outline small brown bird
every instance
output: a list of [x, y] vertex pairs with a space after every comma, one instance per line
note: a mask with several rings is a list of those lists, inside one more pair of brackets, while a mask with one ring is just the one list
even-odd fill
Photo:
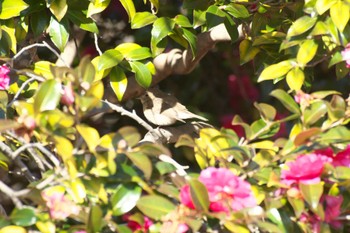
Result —
[[167, 94], [163, 92], [157, 88], [150, 88], [144, 95], [140, 97], [141, 101], [143, 105], [143, 111], [145, 116], [148, 121], [156, 125], [161, 126], [166, 126], [174, 124], [176, 121], [185, 122], [184, 120], [187, 119], [196, 118], [203, 121], [207, 121], [207, 119], [195, 114], [188, 111], [186, 107], [179, 102], [173, 95]]

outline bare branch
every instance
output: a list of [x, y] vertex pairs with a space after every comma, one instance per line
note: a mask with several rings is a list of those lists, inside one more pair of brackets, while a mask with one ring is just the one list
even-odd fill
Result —
[[4, 183], [1, 180], [0, 183], [0, 192], [1, 192], [7, 195], [13, 202], [17, 208], [21, 208], [24, 206], [18, 197], [26, 195], [31, 191], [28, 189], [21, 190], [19, 191], [15, 191], [13, 190]]
[[95, 47], [97, 51], [100, 56], [102, 55], [102, 52], [99, 47], [98, 40], [98, 36], [95, 32], [94, 35], [94, 39]]
[[125, 115], [133, 119], [149, 131], [152, 131], [153, 129], [153, 127], [146, 122], [135, 113], [135, 111], [131, 112], [128, 111], [122, 107], [111, 103], [109, 101], [105, 100], [103, 101], [102, 99], [102, 102], [106, 103], [111, 109], [116, 111], [120, 113], [122, 114], [120, 115]]

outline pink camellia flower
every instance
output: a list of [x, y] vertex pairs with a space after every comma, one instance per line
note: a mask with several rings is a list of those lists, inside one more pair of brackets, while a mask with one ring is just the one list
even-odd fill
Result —
[[9, 87], [10, 79], [9, 75], [8, 74], [10, 73], [10, 69], [5, 65], [1, 65], [3, 66], [0, 66], [0, 90], [5, 90]]
[[324, 165], [326, 163], [331, 163], [333, 160], [326, 156], [318, 154], [309, 154], [303, 155], [298, 157], [295, 161], [291, 161], [286, 163], [288, 169], [283, 169], [281, 173], [281, 182], [285, 184], [290, 185], [294, 183], [313, 184], [320, 182], [320, 177], [323, 171]]
[[192, 201], [190, 193], [190, 187], [187, 183], [187, 185], [185, 185], [181, 188], [180, 193], [180, 197], [181, 203], [188, 207], [192, 209], [195, 209], [195, 207]]
[[62, 193], [60, 192], [56, 192], [52, 193], [43, 191], [41, 194], [46, 203], [46, 204], [50, 211], [50, 215], [52, 219], [59, 220], [63, 220], [65, 219], [72, 214], [78, 214], [79, 210], [77, 206]]
[[336, 154], [334, 158], [333, 159], [333, 163], [332, 161], [333, 166], [343, 166], [350, 167], [350, 145], [348, 145], [346, 149]]
[[188, 225], [183, 223], [182, 223], [178, 225], [178, 229], [177, 229], [176, 233], [184, 233], [188, 231], [189, 229]]
[[74, 232], [75, 233], [86, 233], [86, 231], [85, 230], [82, 230]]
[[335, 219], [341, 214], [341, 210], [340, 210], [342, 202], [343, 202], [343, 197], [341, 196], [331, 196], [327, 195], [326, 197], [325, 195], [325, 221], [335, 228], [340, 228], [342, 225], [343, 224]]
[[137, 222], [130, 219], [130, 215], [128, 214], [127, 214], [123, 216], [123, 220], [126, 221], [127, 221], [127, 226], [133, 231], [135, 231], [148, 232], [149, 228], [153, 225], [153, 222], [146, 216], [144, 216], [144, 221], [143, 225], [139, 225], [141, 224]]
[[[228, 213], [230, 210], [237, 211], [247, 208], [256, 206], [256, 200], [252, 193], [251, 187], [249, 183], [243, 180], [239, 177], [235, 175], [229, 170], [225, 168], [219, 168], [209, 167], [201, 172], [198, 180], [204, 184], [207, 189], [209, 197], [210, 204], [209, 209], [214, 212], [224, 212]], [[180, 199], [182, 203], [190, 208], [194, 207], [192, 200], [190, 200], [189, 187], [185, 186], [181, 189]]]
[[300, 217], [299, 221], [305, 224], [308, 224], [311, 229], [311, 232], [314, 233], [320, 233], [321, 229], [321, 219], [316, 215], [312, 213], [302, 213]]
[[350, 45], [349, 43], [341, 53], [343, 60], [347, 61], [346, 62], [346, 67], [349, 68], [350, 68]]
[[73, 89], [71, 82], [69, 82], [65, 87], [64, 85], [63, 92], [61, 99], [61, 103], [66, 104], [64, 105], [70, 106], [74, 103], [75, 99]]

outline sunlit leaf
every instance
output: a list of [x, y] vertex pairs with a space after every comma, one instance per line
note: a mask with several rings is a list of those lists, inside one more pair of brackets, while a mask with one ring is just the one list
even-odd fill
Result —
[[136, 12], [134, 4], [132, 0], [120, 0], [120, 2], [123, 6], [127, 13], [129, 17], [129, 22], [131, 22]]
[[240, 64], [242, 65], [250, 61], [257, 55], [260, 50], [259, 48], [252, 46], [252, 41], [246, 39], [242, 41], [239, 46], [240, 58]]
[[293, 67], [293, 62], [289, 60], [285, 60], [287, 61], [283, 61], [276, 64], [271, 65], [265, 68], [258, 78], [258, 82], [260, 82], [266, 80], [270, 80], [274, 79], [279, 78], [287, 74]]
[[348, 4], [348, 3], [342, 1], [338, 1], [330, 7], [330, 15], [334, 23], [341, 33], [343, 31], [349, 20], [350, 14], [350, 8]]
[[146, 11], [147, 12], [139, 12], [135, 13], [135, 14], [131, 22], [131, 28], [134, 29], [142, 28], [143, 27], [153, 23], [157, 18], [158, 17], [151, 13]]
[[144, 64], [140, 62], [134, 61], [129, 63], [132, 69], [132, 70], [135, 74], [136, 81], [142, 86], [142, 87], [147, 88], [151, 85], [152, 80], [152, 76], [151, 73], [145, 64]]
[[56, 0], [51, 3], [49, 8], [52, 13], [56, 18], [59, 22], [60, 22], [65, 15], [68, 9], [67, 0]]
[[61, 89], [62, 91], [61, 83], [53, 79], [50, 79], [41, 84], [41, 85], [34, 98], [34, 108], [35, 112], [40, 112], [50, 110], [54, 110], [57, 106], [60, 100], [61, 96]]
[[138, 209], [139, 209], [146, 215], [154, 219], [159, 219], [164, 216], [166, 215], [175, 209], [175, 205], [172, 202], [165, 198], [161, 196], [155, 195], [148, 195], [140, 198], [136, 205]]
[[302, 17], [296, 20], [289, 29], [287, 34], [287, 38], [288, 38], [299, 35], [307, 31], [312, 28], [315, 24], [317, 20], [317, 16], [312, 18], [308, 16], [302, 16]]
[[297, 56], [297, 62], [302, 65], [304, 66], [305, 65], [310, 61], [312, 60], [315, 55], [317, 51], [318, 45], [314, 40], [306, 40], [306, 41], [302, 43], [299, 49]]
[[318, 204], [319, 206], [319, 201], [323, 193], [323, 187], [324, 183], [322, 182], [314, 184], [306, 184], [300, 183], [299, 186], [301, 192], [305, 200], [312, 208], [313, 209], [317, 209]]
[[297, 67], [295, 67], [288, 72], [286, 76], [286, 81], [288, 85], [291, 90], [300, 90], [304, 82], [305, 78], [304, 71]]
[[271, 92], [270, 95], [278, 99], [283, 105], [285, 107], [290, 111], [294, 113], [298, 113], [299, 115], [300, 111], [299, 107], [296, 103], [292, 97], [283, 90], [281, 89], [276, 89]]
[[106, 69], [111, 68], [115, 66], [120, 63], [123, 59], [123, 55], [117, 50], [115, 49], [112, 49], [105, 51], [100, 57], [98, 64], [98, 71], [100, 71]]
[[207, 190], [203, 183], [199, 182], [201, 181], [195, 180], [194, 179], [189, 181], [190, 191], [191, 198], [197, 210], [203, 211], [207, 211], [209, 207], [210, 202], [209, 201], [208, 191]]
[[118, 100], [121, 101], [123, 97], [127, 87], [128, 80], [123, 70], [120, 68], [116, 66], [117, 67], [113, 67], [110, 73], [110, 82], [112, 89], [116, 95]]
[[61, 52], [63, 51], [68, 41], [69, 37], [68, 22], [67, 20], [63, 19], [59, 22], [53, 17], [51, 17], [49, 28], [49, 34], [53, 43], [54, 43]]
[[141, 195], [142, 189], [137, 185], [133, 184], [129, 183], [131, 184], [123, 184], [119, 185], [113, 194], [111, 198], [111, 202], [113, 211], [113, 215], [118, 216], [128, 212], [133, 208], [134, 208]]
[[28, 4], [22, 0], [2, 0], [1, 3], [0, 19], [7, 19], [15, 17], [20, 15], [20, 12], [28, 8]]

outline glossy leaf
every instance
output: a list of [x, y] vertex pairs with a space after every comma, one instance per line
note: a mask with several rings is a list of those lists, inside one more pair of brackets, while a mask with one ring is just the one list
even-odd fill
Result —
[[59, 23], [65, 15], [68, 9], [67, 0], [56, 0], [51, 3], [49, 8], [52, 13], [56, 18], [58, 21]]
[[317, 135], [321, 133], [321, 129], [319, 128], [311, 128], [302, 132], [297, 135], [296, 136], [294, 142], [295, 145], [298, 146], [302, 145], [308, 142], [310, 138]]
[[117, 67], [113, 67], [110, 73], [110, 82], [112, 89], [116, 95], [118, 100], [121, 101], [123, 97], [127, 87], [128, 80], [123, 70], [120, 68], [116, 66]]
[[226, 6], [224, 9], [226, 11], [231, 15], [236, 18], [246, 18], [250, 16], [249, 12], [248, 11], [244, 5], [236, 4], [232, 3], [232, 4]]
[[305, 78], [304, 72], [300, 68], [296, 67], [292, 69], [291, 69], [286, 76], [286, 81], [288, 85], [291, 90], [295, 90], [296, 91], [301, 90], [301, 88], [304, 82]]
[[190, 191], [191, 198], [197, 210], [202, 211], [207, 211], [210, 203], [209, 200], [208, 192], [204, 184], [197, 180], [192, 179], [192, 180], [189, 181]]
[[255, 47], [252, 45], [252, 41], [246, 39], [242, 41], [239, 46], [240, 58], [240, 64], [242, 65], [250, 61], [257, 55], [260, 50], [259, 48]]
[[130, 61], [134, 61], [143, 60], [151, 57], [152, 55], [149, 48], [143, 47], [135, 49], [134, 49], [130, 51], [126, 54], [125, 53], [125, 58]]
[[139, 209], [146, 215], [156, 220], [168, 214], [175, 209], [175, 205], [172, 202], [165, 198], [161, 196], [155, 195], [148, 195], [140, 198], [136, 205], [138, 209]]
[[93, 15], [101, 12], [107, 8], [110, 3], [110, 0], [93, 0], [95, 1], [91, 1], [88, 7], [87, 16], [87, 18], [91, 17]]
[[112, 49], [105, 51], [100, 57], [98, 64], [98, 70], [100, 71], [106, 69], [111, 68], [115, 66], [120, 63], [123, 59], [123, 55], [117, 50], [115, 49]]
[[103, 224], [103, 214], [101, 208], [97, 205], [92, 205], [90, 209], [90, 210], [88, 218], [87, 231], [88, 233], [92, 233], [101, 232], [101, 231]]
[[20, 209], [14, 209], [10, 216], [12, 222], [18, 226], [30, 226], [34, 224], [37, 220], [35, 212], [33, 208], [24, 208]]
[[278, 99], [283, 105], [285, 107], [290, 111], [294, 113], [298, 113], [299, 115], [300, 111], [299, 107], [296, 103], [292, 97], [283, 90], [281, 89], [276, 89], [271, 92], [270, 95]]
[[143, 172], [146, 179], [150, 179], [150, 178], [152, 174], [152, 164], [149, 158], [144, 154], [140, 152], [130, 152], [125, 155], [131, 160], [133, 164], [137, 167]]
[[341, 1], [337, 1], [330, 9], [330, 15], [332, 19], [332, 20], [340, 32], [344, 32], [343, 31], [349, 20], [350, 14], [350, 8], [347, 2]]
[[74, 24], [78, 25], [81, 29], [94, 33], [98, 33], [99, 31], [96, 24], [91, 18], [86, 18], [88, 17], [84, 15], [83, 12], [75, 10], [69, 10], [67, 14], [69, 18]]
[[43, 34], [49, 25], [50, 19], [49, 21], [49, 17], [45, 11], [44, 11], [40, 13], [42, 14], [35, 14], [31, 15], [30, 20], [30, 26], [35, 36], [40, 36], [38, 35]]
[[77, 125], [76, 128], [81, 136], [82, 136], [88, 147], [91, 152], [93, 152], [98, 144], [100, 137], [98, 132], [96, 129], [83, 124], [79, 124], [81, 125]]
[[299, 35], [307, 31], [312, 28], [315, 24], [317, 20], [317, 16], [312, 18], [308, 16], [302, 16], [302, 17], [296, 20], [289, 29], [287, 34], [287, 38], [291, 38], [291, 37]]
[[312, 209], [316, 210], [318, 205], [319, 205], [319, 201], [323, 193], [323, 187], [324, 183], [322, 182], [314, 184], [306, 184], [300, 183], [299, 186], [301, 193], [305, 200], [311, 207]]
[[131, 22], [136, 12], [134, 4], [132, 0], [120, 0], [120, 2], [126, 11], [129, 17], [129, 22]]
[[288, 200], [292, 207], [293, 207], [296, 217], [300, 217], [301, 215], [304, 211], [305, 207], [304, 200], [300, 198], [298, 198], [288, 197]]
[[319, 101], [312, 103], [310, 107], [306, 109], [305, 108], [304, 116], [304, 120], [305, 124], [310, 125], [314, 124], [315, 123], [322, 117], [327, 113], [327, 108], [326, 104], [322, 101]]
[[50, 79], [41, 84], [34, 98], [34, 108], [35, 112], [41, 112], [49, 110], [53, 110], [56, 109], [61, 97], [61, 89], [62, 91], [61, 83], [53, 79]]
[[72, 179], [70, 182], [71, 187], [72, 191], [72, 195], [73, 199], [76, 203], [83, 203], [87, 193], [86, 189], [81, 179], [77, 178], [76, 179]]
[[165, 17], [160, 17], [162, 18], [158, 18], [153, 24], [153, 25], [151, 33], [152, 36], [151, 41], [151, 48], [152, 52], [154, 55], [158, 55], [161, 51], [162, 53], [162, 47], [159, 51], [158, 46], [158, 45], [173, 29], [175, 25], [174, 19], [173, 21], [172, 19]]
[[303, 42], [299, 49], [297, 56], [297, 62], [302, 65], [305, 66], [308, 62], [312, 60], [315, 55], [317, 51], [318, 45], [314, 40], [305, 40], [307, 41]]
[[1, 20], [8, 19], [15, 17], [20, 15], [21, 11], [22, 11], [28, 8], [28, 4], [22, 0], [2, 0], [1, 3], [1, 7], [0, 18]]
[[138, 84], [145, 88], [148, 88], [151, 84], [152, 80], [152, 76], [151, 73], [145, 64], [144, 64], [140, 62], [134, 61], [129, 63], [132, 69], [132, 70], [135, 74], [136, 82], [137, 80]]
[[218, 6], [214, 5], [213, 5], [209, 7], [206, 12], [206, 23], [209, 29], [214, 27], [224, 22], [225, 14]]
[[335, 3], [338, 1], [336, 0], [319, 0], [315, 2], [317, 3], [316, 4], [315, 6], [318, 14], [322, 15], [324, 13]]
[[52, 41], [62, 53], [68, 41], [69, 37], [68, 25], [68, 21], [63, 19], [59, 22], [55, 19], [52, 16], [51, 18], [49, 28], [49, 34]]
[[176, 24], [182, 27], [187, 27], [191, 28], [192, 26], [192, 25], [187, 17], [183, 15], [178, 15], [174, 17], [174, 20]]
[[292, 61], [288, 60], [284, 61], [271, 65], [265, 68], [258, 78], [258, 82], [279, 78], [285, 75], [293, 68], [293, 64]]
[[269, 121], [273, 121], [275, 118], [277, 113], [275, 108], [270, 105], [263, 103], [255, 103], [254, 106], [258, 109], [261, 116], [264, 120]]
[[183, 35], [183, 37], [186, 39], [190, 46], [192, 53], [193, 58], [195, 58], [195, 56], [197, 52], [197, 38], [195, 34], [194, 34], [190, 31], [184, 28], [182, 29]]
[[24, 228], [23, 227], [10, 225], [11, 226], [6, 226], [0, 229], [0, 233], [27, 233], [26, 229]]
[[135, 14], [131, 22], [131, 28], [134, 29], [142, 28], [143, 27], [153, 23], [153, 22], [157, 20], [157, 16], [149, 12], [145, 11], [146, 12], [139, 12], [135, 13]]
[[111, 200], [113, 215], [118, 216], [128, 212], [135, 207], [137, 202], [139, 199], [141, 195], [142, 189], [137, 185], [133, 184], [129, 183], [131, 184], [120, 184], [112, 195]]

